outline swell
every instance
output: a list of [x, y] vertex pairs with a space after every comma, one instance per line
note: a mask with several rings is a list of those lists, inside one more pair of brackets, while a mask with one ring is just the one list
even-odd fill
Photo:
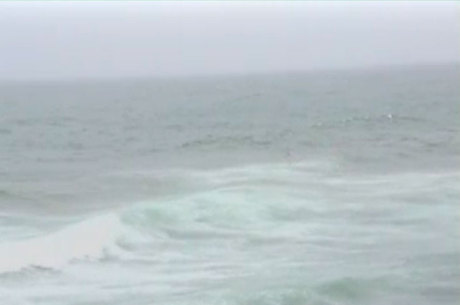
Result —
[[[456, 208], [454, 197], [458, 195], [459, 174], [455, 173], [425, 174], [420, 173], [366, 177], [337, 174], [330, 163], [307, 163], [252, 166], [211, 171], [175, 172], [195, 186], [200, 185], [192, 191], [155, 199], [128, 203], [122, 207], [110, 208], [98, 215], [84, 217], [78, 222], [70, 223], [53, 232], [31, 238], [12, 240], [0, 244], [0, 273], [18, 271], [33, 267], [60, 269], [76, 261], [97, 261], [107, 258], [140, 261], [154, 261], [167, 254], [182, 255], [193, 261], [208, 258], [224, 265], [250, 264], [260, 253], [265, 253], [264, 260], [278, 261], [280, 251], [285, 247], [289, 250], [284, 257], [294, 263], [305, 264], [304, 259], [309, 258], [309, 263], [334, 263], [335, 258], [356, 264], [352, 258], [356, 253], [369, 254], [388, 251], [395, 243], [401, 246], [395, 256], [404, 258], [411, 251], [409, 246], [439, 241], [438, 230], [447, 233], [442, 237], [446, 245], [459, 236], [452, 230], [459, 221], [454, 212]], [[433, 224], [433, 212], [443, 221], [442, 225]], [[446, 246], [445, 251], [456, 251], [455, 246]], [[383, 259], [378, 263], [385, 265], [387, 261]]]
[[266, 147], [272, 144], [272, 140], [263, 139], [259, 139], [255, 137], [250, 135], [240, 136], [213, 136], [209, 135], [209, 136], [196, 140], [188, 141], [180, 145], [180, 148], [185, 149], [189, 149], [208, 148], [213, 147], [224, 148], [228, 148], [244, 146], [253, 147]]

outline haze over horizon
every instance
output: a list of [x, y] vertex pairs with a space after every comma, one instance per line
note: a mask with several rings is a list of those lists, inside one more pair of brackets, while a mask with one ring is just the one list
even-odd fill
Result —
[[378, 66], [460, 63], [460, 35], [459, 4], [450, 2], [360, 2], [356, 3], [328, 2], [149, 2], [2, 2], [0, 6], [0, 62], [1, 80], [152, 77], [275, 72], [365, 68]]

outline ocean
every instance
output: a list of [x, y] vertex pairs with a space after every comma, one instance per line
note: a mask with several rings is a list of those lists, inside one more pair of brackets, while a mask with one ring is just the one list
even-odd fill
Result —
[[0, 83], [0, 304], [17, 305], [34, 304], [224, 305], [457, 304], [460, 300], [460, 65], [439, 65], [355, 70], [153, 79], [49, 81], [14, 81]]

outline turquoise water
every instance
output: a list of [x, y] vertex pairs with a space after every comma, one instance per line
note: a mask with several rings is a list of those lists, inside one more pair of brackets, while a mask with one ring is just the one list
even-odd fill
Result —
[[300, 74], [236, 76], [192, 79], [5, 83], [0, 85], [0, 303], [14, 304], [457, 304], [460, 297], [459, 130], [459, 66], [439, 66], [357, 71], [320, 72]]

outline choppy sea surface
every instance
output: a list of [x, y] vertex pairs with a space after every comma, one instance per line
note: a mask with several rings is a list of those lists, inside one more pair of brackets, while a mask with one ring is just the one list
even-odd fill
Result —
[[429, 66], [370, 70], [148, 80], [5, 82], [0, 84], [0, 303], [9, 305], [38, 304], [254, 305], [365, 304], [458, 304], [460, 300], [460, 66]]

